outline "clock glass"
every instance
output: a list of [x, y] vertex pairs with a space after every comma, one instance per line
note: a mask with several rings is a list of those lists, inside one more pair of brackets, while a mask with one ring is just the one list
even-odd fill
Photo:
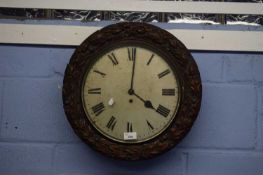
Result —
[[82, 83], [81, 95], [83, 107], [87, 117], [93, 127], [106, 137], [117, 142], [128, 143], [133, 144], [147, 141], [156, 137], [169, 127], [175, 116], [179, 105], [180, 95], [179, 80], [175, 70], [169, 63], [164, 54], [153, 48], [149, 47], [141, 46], [137, 44], [123, 44], [123, 45], [106, 49], [94, 58], [92, 63], [88, 65]]

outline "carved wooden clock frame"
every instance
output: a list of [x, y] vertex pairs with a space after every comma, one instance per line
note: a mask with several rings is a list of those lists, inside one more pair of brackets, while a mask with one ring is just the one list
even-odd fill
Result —
[[[63, 85], [63, 95], [64, 109], [69, 122], [77, 135], [86, 143], [96, 150], [104, 154], [113, 158], [129, 160], [148, 159], [156, 156], [171, 149], [181, 141], [189, 131], [198, 114], [200, 108], [202, 88], [200, 74], [197, 66], [188, 49], [174, 36], [168, 32], [155, 26], [146, 23], [128, 22], [121, 23], [110, 25], [94, 33], [90, 36], [77, 48], [70, 61], [66, 69]], [[82, 102], [81, 91], [84, 77], [87, 71], [87, 67], [96, 59], [96, 55], [106, 48], [110, 46], [129, 41], [137, 42], [157, 48], [164, 54], [169, 64], [171, 64], [178, 77], [180, 88], [180, 102], [174, 118], [167, 129], [154, 138], [144, 142], [131, 144], [119, 143], [104, 136], [99, 132], [96, 129], [88, 119], [84, 110]]]

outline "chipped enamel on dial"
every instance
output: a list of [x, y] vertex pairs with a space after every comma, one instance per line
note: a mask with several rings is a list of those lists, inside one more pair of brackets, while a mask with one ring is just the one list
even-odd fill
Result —
[[[109, 51], [98, 58], [91, 68], [87, 72], [83, 80], [82, 96], [83, 106], [89, 120], [98, 131], [109, 139], [119, 142], [130, 143], [135, 143], [147, 141], [159, 135], [167, 128], [174, 118], [179, 104], [179, 83], [174, 72], [164, 59], [152, 50], [136, 46], [124, 46]], [[133, 88], [134, 94], [129, 93], [131, 86], [134, 59], [136, 60], [134, 66]], [[131, 137], [127, 138], [129, 132]], [[147, 100], [150, 104], [145, 104]]]

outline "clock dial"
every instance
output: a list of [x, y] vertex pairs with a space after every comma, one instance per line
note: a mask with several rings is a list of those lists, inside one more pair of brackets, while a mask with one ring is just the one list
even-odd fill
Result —
[[[170, 124], [174, 118], [178, 107], [180, 94], [178, 77], [166, 61], [166, 59], [152, 49], [135, 45], [127, 45], [113, 49], [108, 50], [98, 57], [95, 62], [87, 71], [83, 81], [82, 95], [83, 105], [87, 117], [92, 124], [100, 133], [109, 138], [118, 142], [133, 143], [143, 142], [151, 139], [162, 133]], [[124, 137], [131, 132], [132, 137]]]

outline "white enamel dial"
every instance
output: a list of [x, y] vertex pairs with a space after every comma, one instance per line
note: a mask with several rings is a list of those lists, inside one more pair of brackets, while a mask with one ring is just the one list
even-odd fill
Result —
[[103, 135], [113, 140], [120, 142], [134, 143], [146, 141], [155, 137], [162, 133], [169, 125], [173, 119], [177, 110], [179, 102], [179, 83], [172, 69], [164, 59], [153, 50], [136, 46], [123, 46], [109, 51], [101, 56], [88, 71], [83, 81], [82, 95], [83, 105], [88, 118], [95, 128]]

